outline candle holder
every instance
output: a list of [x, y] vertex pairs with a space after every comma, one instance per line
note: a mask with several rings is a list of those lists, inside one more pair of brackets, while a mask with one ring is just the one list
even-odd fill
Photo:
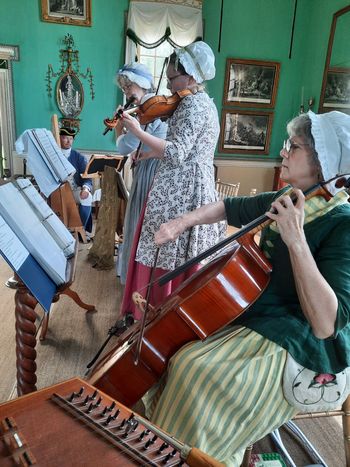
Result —
[[315, 104], [315, 98], [312, 97], [308, 99], [308, 110], [313, 110], [314, 102]]
[[52, 97], [52, 78], [58, 77], [55, 95], [57, 105], [63, 117], [60, 118], [61, 124], [79, 130], [80, 126], [80, 119], [77, 118], [81, 112], [84, 104], [84, 90], [80, 78], [87, 79], [89, 84], [91, 98], [94, 99], [95, 93], [94, 94], [93, 76], [90, 68], [87, 68], [86, 74], [80, 73], [79, 62], [79, 52], [75, 49], [74, 40], [71, 34], [67, 34], [63, 41], [65, 48], [60, 50], [61, 69], [56, 73], [50, 63], [48, 69], [46, 76], [48, 97]]

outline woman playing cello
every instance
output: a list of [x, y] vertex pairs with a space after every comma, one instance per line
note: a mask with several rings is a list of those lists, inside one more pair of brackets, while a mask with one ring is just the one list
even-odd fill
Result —
[[[330, 188], [335, 193], [333, 197], [316, 196], [306, 201], [303, 192], [321, 180], [327, 180], [350, 169], [350, 116], [337, 112], [319, 115], [309, 112], [293, 119], [287, 126], [289, 137], [281, 150], [282, 162], [281, 178], [292, 186], [296, 199], [295, 205], [283, 192], [261, 194], [254, 197], [231, 198], [204, 206], [163, 224], [154, 237], [158, 246], [173, 241], [186, 230], [196, 225], [209, 224], [226, 218], [228, 223], [237, 227], [248, 223], [266, 212], [272, 223], [262, 231], [261, 247], [273, 266], [270, 283], [262, 295], [237, 321], [203, 341], [188, 343], [170, 360], [167, 375], [144, 396], [147, 412], [152, 421], [179, 439], [201, 449], [228, 466], [240, 466], [246, 447], [289, 420], [301, 410], [299, 402], [309, 398], [304, 411], [317, 410], [320, 394], [324, 394], [326, 399], [341, 404], [339, 393], [345, 398], [349, 391], [344, 382], [345, 369], [350, 366], [350, 209], [347, 192]], [[309, 369], [314, 377], [305, 385], [312, 388], [312, 394], [299, 394], [295, 386], [287, 384], [294, 361], [298, 373], [302, 367]], [[331, 380], [333, 384], [330, 388], [324, 383]]]
[[[144, 132], [136, 119], [124, 113], [122, 121], [124, 126], [146, 145], [151, 148], [150, 152], [142, 152], [140, 160], [153, 159], [160, 160], [160, 165], [148, 198], [140, 235], [134, 242], [135, 262], [131, 256], [129, 264], [126, 287], [122, 307], [122, 314], [132, 311], [137, 318], [141, 317], [131, 301], [131, 294], [136, 290], [144, 293], [145, 286], [149, 282], [157, 248], [154, 242], [154, 234], [161, 224], [174, 217], [216, 200], [213, 169], [213, 156], [219, 133], [219, 125], [217, 111], [212, 101], [204, 90], [202, 83], [206, 80], [212, 79], [215, 75], [214, 54], [207, 44], [201, 41], [177, 50], [171, 55], [167, 71], [168, 87], [174, 93], [188, 88], [192, 92], [182, 99], [174, 113], [168, 120], [168, 132], [165, 141]], [[154, 277], [162, 275], [166, 272], [175, 268], [217, 242], [224, 233], [224, 225], [215, 224], [198, 226], [180, 235], [177, 239], [161, 248]], [[152, 289], [151, 304], [155, 305], [161, 302], [184, 278], [184, 276], [165, 287]], [[193, 267], [186, 275], [191, 275], [197, 267]]]

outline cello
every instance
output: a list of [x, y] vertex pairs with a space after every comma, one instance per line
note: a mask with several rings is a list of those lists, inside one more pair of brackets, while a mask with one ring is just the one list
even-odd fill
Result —
[[[115, 347], [93, 367], [89, 376], [89, 382], [127, 405], [133, 405], [159, 380], [166, 369], [170, 358], [185, 344], [199, 339], [203, 340], [233, 321], [256, 301], [268, 285], [272, 267], [254, 240], [254, 234], [272, 221], [265, 214], [247, 225], [238, 232], [205, 252], [213, 255], [215, 248], [230, 247], [188, 279], [161, 305], [151, 310], [142, 340], [142, 346], [138, 366], [133, 365], [139, 331], [139, 323], [135, 324], [120, 336]], [[305, 194], [305, 197], [322, 196], [328, 201], [332, 196], [325, 187], [330, 180], [311, 187]], [[193, 259], [183, 266], [163, 276], [160, 281], [169, 280], [192, 264]], [[203, 259], [203, 253], [195, 259]]]

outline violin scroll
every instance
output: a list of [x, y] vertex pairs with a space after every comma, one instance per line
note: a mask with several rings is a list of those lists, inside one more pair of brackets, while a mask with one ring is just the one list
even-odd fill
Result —
[[118, 123], [118, 121], [122, 116], [123, 111], [127, 110], [135, 101], [137, 99], [135, 95], [132, 95], [126, 102], [123, 108], [118, 109], [112, 119], [108, 118], [104, 119], [105, 131], [104, 129], [103, 135], [105, 135], [110, 131], [116, 127]]

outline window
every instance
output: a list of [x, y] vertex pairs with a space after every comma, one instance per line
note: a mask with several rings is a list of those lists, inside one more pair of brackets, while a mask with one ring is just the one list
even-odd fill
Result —
[[19, 50], [17, 46], [9, 46], [0, 44], [0, 152], [0, 176], [13, 174], [13, 154], [15, 139], [15, 119], [13, 94], [12, 71], [12, 61], [17, 61], [19, 58]]
[[[159, 79], [161, 75], [165, 58], [172, 54], [174, 48], [166, 41], [157, 47], [152, 49], [148, 49], [139, 45], [137, 48], [137, 54], [139, 62], [145, 65], [150, 70], [152, 74], [154, 79], [155, 86], [157, 89], [158, 85]], [[164, 68], [162, 80], [161, 84], [159, 88], [158, 94], [163, 95], [168, 95], [171, 93], [167, 88], [166, 70]]]

